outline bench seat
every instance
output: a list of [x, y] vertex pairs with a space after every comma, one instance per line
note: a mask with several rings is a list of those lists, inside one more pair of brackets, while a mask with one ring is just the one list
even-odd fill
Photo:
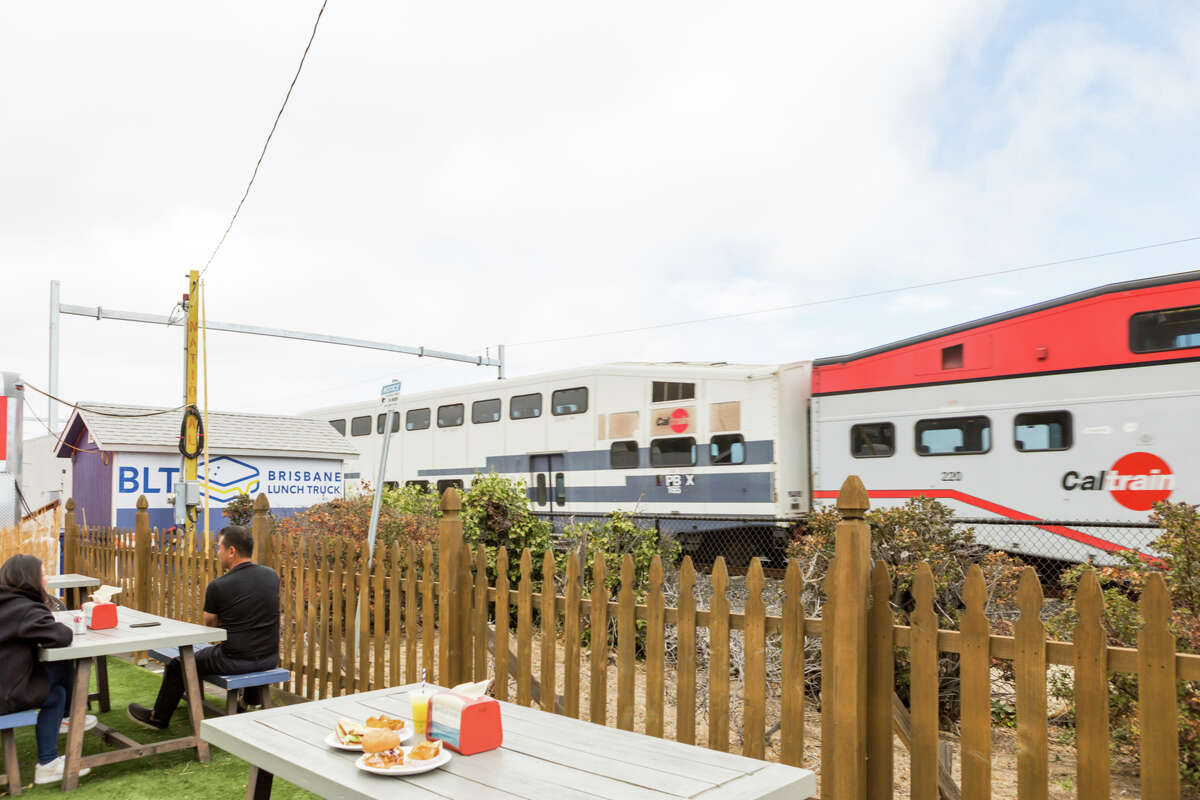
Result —
[[[228, 694], [226, 713], [233, 713], [236, 708], [236, 701], [245, 688], [265, 687], [292, 679], [290, 671], [280, 667], [271, 669], [241, 674], [210, 674], [201, 676], [202, 680], [225, 690]], [[164, 647], [148, 651], [150, 657], [164, 664], [179, 656], [179, 649], [175, 647]], [[270, 707], [269, 691], [263, 691], [264, 707]], [[198, 652], [212, 645], [197, 645], [194, 650]]]

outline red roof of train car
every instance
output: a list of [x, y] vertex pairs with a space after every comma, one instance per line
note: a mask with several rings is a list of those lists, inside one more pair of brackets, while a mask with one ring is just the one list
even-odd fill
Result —
[[1166, 362], [1200, 360], [1200, 346], [1151, 352], [1134, 352], [1131, 342], [1130, 319], [1135, 313], [1200, 305], [1200, 270], [1111, 284], [848, 355], [818, 359], [813, 366], [813, 395], [825, 395], [1054, 373], [1116, 368]]

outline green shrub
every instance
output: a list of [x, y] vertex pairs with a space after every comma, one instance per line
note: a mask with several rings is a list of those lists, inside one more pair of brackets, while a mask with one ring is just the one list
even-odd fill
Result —
[[[338, 499], [314, 505], [292, 516], [278, 520], [275, 527], [277, 533], [318, 539], [350, 541], [360, 547], [367, 539], [374, 493], [365, 492], [358, 496]], [[436, 537], [439, 512], [436, 495], [421, 490], [417, 487], [384, 490], [377, 531], [377, 542], [386, 547], [398, 542], [404, 549], [411, 542], [419, 548]]]
[[[584, 594], [589, 597], [593, 583], [591, 579], [598, 554], [603, 554], [605, 573], [605, 583], [610, 599], [616, 599], [619, 591], [621, 562], [625, 553], [633, 555], [634, 569], [634, 596], [637, 603], [645, 597], [651, 563], [655, 555], [661, 556], [665, 569], [669, 569], [679, 559], [680, 545], [672, 539], [662, 539], [655, 528], [638, 525], [630, 512], [615, 511], [600, 519], [587, 522], [572, 522], [564, 528], [564, 537], [582, 545], [586, 554], [581, 577], [585, 583]], [[565, 576], [566, 557], [565, 553], [560, 559], [559, 575]]]
[[551, 522], [534, 516], [524, 481], [493, 473], [485, 475], [477, 473], [471, 487], [462, 494], [462, 515], [464, 540], [473, 546], [484, 544], [487, 553], [489, 583], [494, 583], [496, 576], [495, 568], [497, 551], [501, 545], [507, 548], [509, 562], [508, 575], [510, 586], [516, 588], [520, 579], [520, 560], [523, 549], [529, 548], [533, 565], [531, 577], [537, 592], [540, 585], [541, 567], [545, 552], [550, 548], [552, 535]]
[[[1149, 546], [1158, 558], [1146, 562], [1134, 551], [1123, 551], [1115, 554], [1122, 563], [1097, 570], [1104, 598], [1104, 621], [1110, 646], [1137, 647], [1137, 636], [1142, 624], [1138, 600], [1148, 577], [1155, 572], [1161, 573], [1171, 594], [1173, 611], [1171, 622], [1178, 653], [1200, 653], [1200, 510], [1192, 504], [1158, 502], [1150, 518], [1163, 531]], [[1200, 681], [1180, 681], [1179, 740], [1181, 778], [1193, 790], [1200, 790]], [[1135, 674], [1113, 672], [1109, 677], [1111, 739], [1119, 746], [1136, 749], [1140, 739], [1137, 711], [1138, 680]], [[1070, 639], [1078, 619], [1073, 604], [1079, 581], [1088, 566], [1081, 565], [1064, 573], [1061, 579], [1068, 607], [1047, 622], [1047, 632], [1058, 638]], [[1069, 676], [1060, 675], [1051, 681], [1051, 693], [1068, 701], [1074, 698]]]
[[[919, 495], [900, 506], [869, 509], [865, 517], [871, 528], [871, 561], [886, 563], [892, 576], [893, 592], [890, 601], [894, 611], [908, 616], [914, 609], [912, 585], [919, 564], [929, 563], [935, 580], [934, 608], [940, 628], [957, 628], [958, 611], [963, 607], [962, 591], [967, 571], [972, 564], [980, 565], [988, 588], [986, 614], [997, 606], [1013, 602], [1022, 563], [1004, 553], [992, 551], [976, 541], [973, 528], [953, 525], [953, 509], [935, 500]], [[835, 529], [841, 518], [835, 507], [827, 506], [816, 510], [807, 518], [805, 529], [788, 547], [788, 557], [799, 559], [809, 580], [805, 584], [806, 615], [819, 616], [824, 603], [823, 580], [835, 548]], [[959, 718], [958, 663], [957, 654], [939, 654], [939, 699], [942, 722], [948, 728]], [[895, 651], [895, 675], [898, 695], [907, 702], [909, 690], [909, 661], [907, 649]]]

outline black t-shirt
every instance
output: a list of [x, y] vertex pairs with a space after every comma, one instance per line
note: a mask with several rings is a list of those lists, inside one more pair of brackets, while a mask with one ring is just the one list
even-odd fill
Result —
[[217, 615], [220, 626], [227, 631], [228, 637], [221, 650], [230, 658], [250, 660], [261, 660], [279, 656], [279, 600], [280, 584], [278, 575], [272, 568], [245, 561], [213, 581], [207, 586], [203, 611]]

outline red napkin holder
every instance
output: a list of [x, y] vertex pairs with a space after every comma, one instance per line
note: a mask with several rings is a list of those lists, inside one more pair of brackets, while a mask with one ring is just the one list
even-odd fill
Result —
[[98, 630], [116, 628], [118, 623], [117, 607], [115, 603], [108, 602], [102, 603], [88, 602], [83, 605], [83, 609], [87, 627], [93, 630]]
[[440, 692], [430, 698], [427, 710], [427, 721], [426, 738], [430, 740], [441, 740], [445, 746], [463, 755], [469, 755], [498, 748], [502, 743], [502, 729], [499, 703], [494, 698], [484, 697], [473, 699], [451, 692]]

